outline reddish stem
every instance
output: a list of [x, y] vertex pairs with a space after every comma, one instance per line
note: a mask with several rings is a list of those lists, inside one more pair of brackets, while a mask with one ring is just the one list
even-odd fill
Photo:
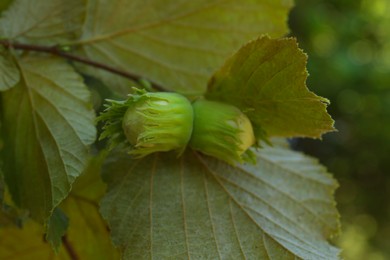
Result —
[[[14, 42], [11, 42], [7, 40], [0, 40], [0, 45], [2, 45], [8, 49], [18, 49], [23, 50], [40, 52], [49, 53], [53, 55], [59, 56], [70, 60], [86, 64], [112, 73], [136, 81], [140, 81], [141, 77], [132, 73], [115, 68], [105, 64], [99, 62], [93, 61], [85, 57], [78, 56], [64, 51], [56, 46], [43, 46], [26, 44]], [[152, 84], [152, 87], [160, 91], [164, 91], [164, 88], [157, 84]]]

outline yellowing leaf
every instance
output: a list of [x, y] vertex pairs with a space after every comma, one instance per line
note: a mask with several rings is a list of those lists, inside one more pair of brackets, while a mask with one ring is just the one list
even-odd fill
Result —
[[71, 195], [61, 206], [67, 214], [70, 220], [70, 226], [67, 232], [68, 243], [71, 244], [79, 258], [80, 259], [103, 259], [101, 260], [110, 259], [119, 259], [119, 252], [114, 247], [110, 239], [110, 234], [106, 223], [99, 214], [98, 207], [98, 203], [89, 201], [79, 197], [75, 197]]
[[119, 252], [113, 247], [106, 224], [101, 217], [98, 211], [98, 202], [105, 188], [105, 184], [101, 180], [99, 175], [100, 167], [104, 154], [90, 161], [86, 170], [75, 183], [71, 194], [61, 205], [61, 209], [65, 212], [69, 219], [69, 227], [61, 247], [56, 255], [49, 244], [44, 239], [44, 231], [42, 226], [32, 221], [27, 221], [22, 230], [14, 226], [9, 226], [0, 228], [0, 259], [28, 260], [33, 259], [91, 259], [96, 260], [100, 259], [104, 260], [108, 259], [112, 260], [119, 259]]
[[83, 174], [79, 177], [75, 183], [71, 194], [61, 205], [61, 209], [63, 209], [68, 216], [70, 221], [70, 225], [67, 234], [68, 243], [71, 244], [79, 259], [91, 259], [95, 260], [100, 259], [104, 260], [108, 259], [112, 260], [119, 259], [119, 251], [115, 249], [110, 239], [109, 231], [106, 223], [102, 218], [98, 210], [99, 206], [98, 203], [105, 192], [106, 186], [102, 181], [100, 175], [100, 169], [105, 157], [105, 153], [101, 153], [100, 155], [90, 161], [87, 168]]
[[20, 74], [18, 69], [13, 61], [10, 56], [10, 55], [3, 54], [3, 56], [0, 52], [0, 91], [3, 91], [8, 89], [12, 87], [18, 83], [20, 79]]
[[28, 0], [14, 0], [5, 12], [3, 12], [0, 21], [0, 36], [9, 40], [16, 40], [20, 42], [38, 43], [46, 45], [55, 44], [61, 44], [74, 38], [79, 34], [84, 15], [84, 1], [78, 0], [70, 0], [66, 1], [60, 0], [36, 0], [32, 1]]
[[69, 193], [72, 183], [84, 169], [88, 156], [88, 147], [95, 139], [94, 115], [89, 102], [89, 91], [83, 83], [81, 77], [62, 59], [28, 56], [18, 61], [22, 76], [21, 82], [16, 86], [2, 94], [2, 106], [4, 146], [4, 176], [13, 199], [17, 205], [30, 211], [32, 217], [42, 223], [46, 221], [54, 209]]
[[[141, 0], [121, 1], [92, 0], [88, 2], [85, 22], [81, 39], [77, 44], [81, 45], [86, 55], [90, 58], [142, 76], [171, 90], [193, 94], [199, 94], [205, 91], [207, 81], [214, 70], [221, 66], [225, 58], [243, 43], [261, 34], [266, 33], [276, 37], [281, 36], [287, 32], [287, 15], [292, 5], [292, 1], [246, 0], [239, 1], [231, 0], [199, 0], [195, 1], [181, 0], [155, 0], [145, 1]], [[117, 77], [100, 71], [88, 71], [90, 73], [104, 79], [109, 87], [117, 87]]]
[[5, 227], [0, 228], [0, 235], [1, 239], [0, 246], [0, 259], [30, 260], [31, 259], [73, 259], [72, 254], [80, 259], [91, 259], [95, 260], [100, 259], [104, 260], [109, 259], [119, 259], [119, 255], [117, 251], [113, 246], [109, 236], [109, 232], [97, 209], [97, 204], [91, 203], [82, 199], [70, 196], [63, 204], [62, 207], [66, 212], [70, 219], [70, 225], [64, 242], [56, 255], [49, 243], [44, 240], [44, 231], [42, 226], [30, 220], [26, 222], [22, 229], [10, 225]]
[[308, 90], [305, 83], [308, 74], [306, 68], [307, 57], [298, 47], [295, 39], [290, 38], [280, 39], [271, 39], [267, 37], [262, 37], [245, 45], [233, 56], [225, 62], [221, 69], [214, 74], [209, 83], [209, 87], [206, 97], [213, 100], [217, 100], [229, 103], [238, 107], [247, 114], [255, 128], [257, 137], [261, 137], [263, 130], [270, 136], [293, 137], [297, 136], [319, 138], [322, 134], [334, 130], [333, 121], [326, 111], [327, 100], [316, 95]]
[[140, 160], [129, 160], [126, 154], [122, 156], [116, 155], [107, 164], [104, 171], [104, 177], [108, 184], [108, 192], [102, 200], [101, 213], [108, 222], [112, 231], [112, 238], [115, 244], [120, 247], [125, 259], [165, 259], [169, 258], [186, 259], [336, 259], [340, 251], [325, 241], [337, 232], [339, 227], [338, 216], [333, 196], [336, 183], [316, 161], [299, 153], [291, 151], [284, 147], [275, 146], [262, 149], [257, 152], [258, 165], [240, 165], [236, 168], [218, 160], [188, 151], [178, 160], [174, 154], [166, 153], [157, 154]]
[[0, 229], [0, 235], [1, 239], [0, 248], [0, 259], [19, 260], [42, 259], [71, 259], [61, 248], [60, 253], [61, 256], [56, 256], [54, 251], [51, 248], [49, 244], [44, 241], [43, 230], [42, 226], [36, 223], [31, 220], [27, 221], [22, 229], [18, 228], [14, 226], [10, 226], [4, 227]]

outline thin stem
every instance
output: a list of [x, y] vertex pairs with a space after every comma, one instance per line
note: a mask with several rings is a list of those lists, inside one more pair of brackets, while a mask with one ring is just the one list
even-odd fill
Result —
[[74, 260], [78, 260], [79, 258], [76, 252], [73, 247], [70, 243], [69, 240], [68, 240], [66, 235], [62, 237], [62, 242], [66, 250], [66, 251], [71, 259]]
[[[47, 46], [33, 45], [14, 42], [11, 42], [7, 40], [0, 40], [0, 45], [1, 45], [8, 49], [17, 49], [31, 51], [49, 53], [53, 55], [59, 56], [70, 60], [86, 64], [112, 73], [138, 82], [141, 78], [141, 76], [125, 71], [113, 67], [102, 63], [91, 60], [85, 57], [78, 56], [64, 51], [57, 46]], [[153, 83], [152, 86], [155, 89], [161, 91], [166, 91], [163, 87], [157, 84]]]

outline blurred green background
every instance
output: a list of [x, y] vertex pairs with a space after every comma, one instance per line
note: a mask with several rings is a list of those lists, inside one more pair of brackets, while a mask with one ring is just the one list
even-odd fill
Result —
[[336, 198], [340, 212], [343, 232], [336, 242], [344, 251], [342, 256], [346, 259], [364, 259], [375, 260], [390, 259], [390, 97], [390, 0], [296, 0], [296, 5], [290, 16], [291, 35], [297, 37], [298, 41], [309, 57], [308, 68], [310, 75], [307, 84], [312, 91], [329, 99], [331, 104], [328, 110], [336, 122], [337, 133], [331, 133], [324, 136], [323, 141], [300, 139], [295, 144], [296, 148], [317, 157], [334, 175], [341, 185], [337, 191]]

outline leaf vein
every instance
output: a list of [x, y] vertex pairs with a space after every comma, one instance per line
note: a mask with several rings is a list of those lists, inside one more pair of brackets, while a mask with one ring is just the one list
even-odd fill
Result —
[[[250, 195], [256, 199], [260, 201], [267, 206], [272, 209], [279, 214], [284, 218], [291, 223], [292, 223], [292, 226], [297, 226], [294, 222], [295, 221], [288, 216], [284, 215], [279, 209], [270, 204], [266, 201], [256, 194], [248, 190], [234, 182], [222, 176], [221, 177], [218, 173], [214, 173], [219, 176], [217, 177], [224, 180], [224, 181], [229, 183], [246, 193]], [[298, 227], [307, 234], [310, 234], [310, 231], [305, 229], [303, 228], [305, 227], [298, 226]], [[258, 214], [262, 215], [264, 214], [260, 213]], [[292, 201], [296, 202], [295, 200]], [[243, 203], [240, 204], [244, 205]]]
[[[290, 200], [299, 205], [307, 212], [317, 219], [319, 221], [325, 226], [327, 226], [331, 229], [331, 225], [324, 219], [320, 216], [315, 213], [308, 208], [306, 206], [302, 201], [299, 201], [291, 196], [291, 195], [285, 192], [281, 189], [276, 188], [275, 186], [270, 183], [265, 181], [265, 180], [260, 178], [241, 168], [237, 168], [243, 173], [271, 188], [273, 190], [279, 193], [289, 200]], [[225, 180], [240, 189], [247, 192], [260, 199], [262, 199], [253, 193], [248, 191], [237, 183], [225, 177], [219, 175], [219, 177]], [[325, 201], [323, 202], [328, 204], [331, 202]], [[272, 206], [264, 201], [262, 201], [270, 206]], [[285, 217], [293, 222], [294, 221], [290, 219], [285, 216]]]
[[141, 53], [139, 48], [138, 51], [137, 51], [130, 48], [132, 46], [128, 45], [125, 46], [117, 41], [110, 41], [112, 45], [116, 46], [118, 48], [138, 56], [142, 58], [163, 68], [167, 68], [171, 70], [177, 71], [187, 75], [200, 76], [206, 76], [209, 74], [205, 73], [201, 73], [198, 71], [185, 70], [183, 67], [175, 67], [171, 64], [169, 64], [161, 60], [158, 60], [156, 56], [151, 57], [144, 53]]
[[[42, 98], [42, 100], [47, 102], [47, 104], [53, 108], [56, 113], [60, 116], [65, 124], [69, 126], [69, 128], [68, 129], [72, 131], [75, 137], [77, 137], [78, 141], [82, 144], [84, 145], [84, 143], [81, 137], [78, 132], [72, 124], [70, 124], [69, 120], [62, 114], [60, 110], [51, 100], [46, 98], [45, 96], [35, 89], [32, 89], [32, 91], [33, 91]], [[54, 135], [50, 129], [48, 128], [49, 131], [53, 137], [54, 139]], [[43, 121], [47, 124], [44, 120]], [[43, 117], [42, 118], [43, 120]]]
[[131, 27], [127, 28], [108, 34], [93, 38], [87, 39], [85, 39], [81, 41], [75, 42], [75, 44], [90, 44], [96, 42], [102, 41], [113, 38], [121, 36], [125, 34], [130, 34], [137, 31], [144, 30], [164, 25], [176, 20], [182, 19], [201, 12], [209, 8], [216, 6], [221, 3], [225, 2], [227, 0], [217, 0], [213, 2], [212, 2], [197, 9], [181, 14], [171, 17], [141, 25], [141, 26], [133, 28]]
[[216, 247], [216, 249], [218, 253], [219, 259], [222, 259], [221, 254], [218, 243], [216, 234], [215, 227], [212, 215], [212, 212], [210, 204], [210, 200], [208, 192], [207, 178], [205, 173], [203, 177], [206, 199], [208, 212], [208, 216], [210, 220], [210, 223], [212, 228], [213, 236]]
[[188, 229], [186, 219], [186, 211], [184, 193], [184, 171], [184, 167], [183, 156], [182, 159], [180, 161], [180, 176], [181, 194], [181, 203], [183, 215], [183, 225], [185, 238], [186, 250], [188, 252], [186, 252], [188, 259], [191, 259], [190, 254], [188, 236]]
[[[254, 213], [263, 217], [271, 223], [275, 224], [277, 226], [283, 230], [289, 235], [292, 237], [293, 237], [298, 241], [300, 241], [300, 245], [306, 244], [305, 245], [309, 248], [303, 247], [300, 248], [305, 248], [306, 251], [314, 254], [318, 255], [316, 252], [316, 246], [310, 243], [311, 241], [309, 238], [304, 240], [299, 237], [293, 232], [292, 232], [284, 227], [284, 226], [276, 222], [271, 218], [259, 212], [252, 208], [248, 205], [243, 205], [244, 207], [245, 208]], [[277, 233], [269, 233], [265, 231], [264, 232], [275, 237], [279, 237], [275, 234]], [[290, 240], [285, 240], [288, 241]]]
[[248, 259], [247, 258], [244, 251], [242, 244], [237, 228], [232, 206], [231, 199], [229, 199], [229, 210], [234, 231], [236, 236], [237, 242], [238, 242], [241, 253], [243, 255], [244, 259]]

